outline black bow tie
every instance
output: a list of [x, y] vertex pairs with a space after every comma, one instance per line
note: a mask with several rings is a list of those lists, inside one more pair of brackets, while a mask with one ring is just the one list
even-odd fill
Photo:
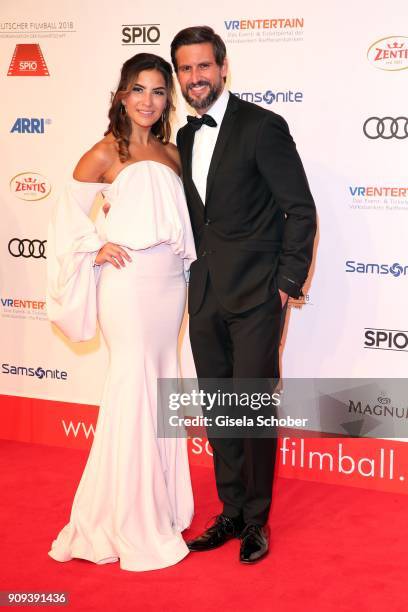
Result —
[[188, 123], [190, 124], [194, 131], [199, 130], [202, 126], [203, 124], [207, 125], [211, 127], [216, 127], [217, 125], [216, 121], [210, 115], [204, 114], [201, 118], [189, 115], [187, 118]]

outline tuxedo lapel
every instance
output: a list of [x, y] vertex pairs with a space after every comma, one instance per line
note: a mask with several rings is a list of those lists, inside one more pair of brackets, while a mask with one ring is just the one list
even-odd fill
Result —
[[203, 202], [194, 182], [192, 176], [192, 152], [193, 148], [195, 131], [189, 126], [187, 126], [186, 134], [185, 139], [185, 169], [186, 175], [184, 180], [187, 184], [190, 192], [193, 198], [198, 201], [198, 202], [204, 208], [204, 202]]
[[230, 94], [228, 103], [223, 120], [221, 124], [220, 129], [208, 172], [206, 190], [206, 202], [208, 202], [214, 180], [217, 167], [220, 161], [225, 147], [235, 122], [236, 118], [236, 113], [239, 104], [238, 100], [234, 95]]

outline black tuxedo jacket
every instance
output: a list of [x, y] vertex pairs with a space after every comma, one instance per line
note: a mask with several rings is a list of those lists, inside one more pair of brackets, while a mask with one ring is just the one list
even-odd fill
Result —
[[181, 155], [184, 186], [194, 235], [198, 259], [191, 265], [189, 295], [189, 313], [193, 314], [198, 311], [202, 302], [208, 273], [215, 292], [222, 305], [230, 312], [241, 313], [266, 301], [278, 287], [294, 297], [299, 296], [310, 265], [316, 228], [316, 210], [301, 161], [285, 120], [277, 114], [230, 95], [210, 165], [207, 179], [206, 202], [203, 203], [192, 179], [192, 150], [195, 132], [189, 123], [184, 126], [177, 133], [177, 144]]

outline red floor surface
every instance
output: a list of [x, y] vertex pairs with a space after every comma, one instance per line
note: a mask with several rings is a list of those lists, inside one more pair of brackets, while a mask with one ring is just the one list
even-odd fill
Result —
[[[226, 611], [322, 612], [339, 611], [408, 611], [406, 565], [408, 542], [408, 496], [278, 478], [275, 484], [273, 506], [270, 519], [271, 533], [271, 552], [265, 560], [255, 566], [244, 566], [238, 563], [239, 542], [235, 539], [216, 551], [191, 554], [179, 564], [167, 569], [144, 573], [121, 571], [118, 564], [99, 566], [77, 559], [61, 565], [47, 556], [51, 541], [68, 519], [73, 496], [87, 456], [87, 452], [5, 441], [0, 441], [1, 463], [1, 486], [0, 533], [1, 551], [0, 591], [64, 591], [69, 593], [70, 603], [61, 610], [153, 610], [201, 612], [205, 610]], [[189, 536], [197, 534], [219, 509], [211, 469], [193, 466], [192, 473], [196, 504], [196, 515]]]

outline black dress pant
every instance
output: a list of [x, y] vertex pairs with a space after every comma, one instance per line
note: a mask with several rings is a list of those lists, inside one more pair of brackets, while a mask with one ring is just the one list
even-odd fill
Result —
[[[279, 347], [287, 305], [282, 309], [279, 291], [273, 293], [270, 300], [243, 313], [235, 314], [225, 310], [217, 298], [208, 275], [206, 288], [201, 308], [194, 314], [190, 314], [189, 326], [192, 349], [198, 378], [279, 378]], [[277, 442], [276, 438], [217, 438], [209, 436], [209, 440], [212, 447], [216, 482], [219, 497], [223, 504], [223, 513], [230, 517], [242, 517], [246, 524], [264, 525], [267, 521], [271, 500]]]

